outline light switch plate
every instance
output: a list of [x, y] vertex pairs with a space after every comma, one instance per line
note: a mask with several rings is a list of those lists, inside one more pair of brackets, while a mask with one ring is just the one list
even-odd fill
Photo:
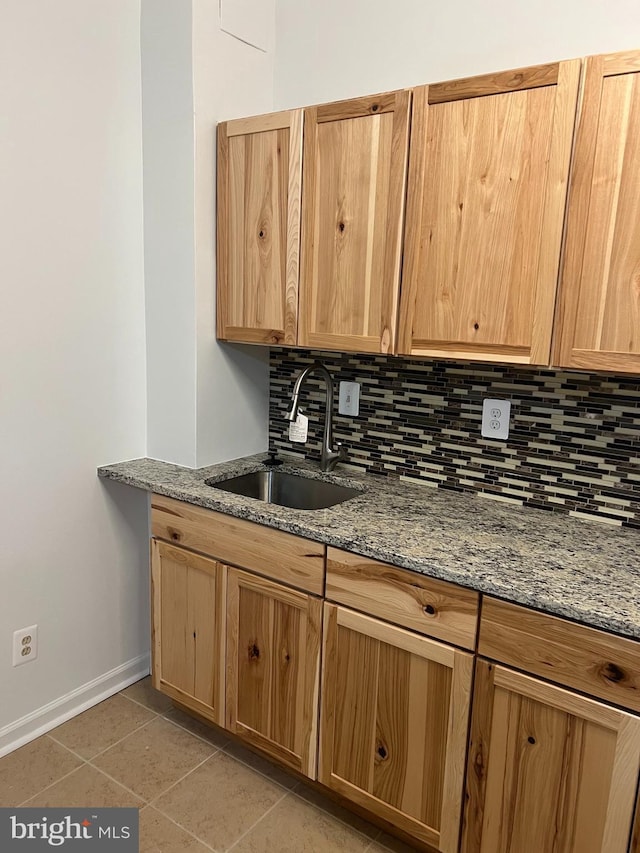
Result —
[[356, 416], [359, 414], [359, 402], [360, 384], [356, 382], [351, 382], [341, 381], [339, 385], [339, 403], [338, 412], [343, 415]]
[[507, 439], [509, 435], [510, 413], [511, 403], [507, 400], [503, 400], [487, 398], [483, 400], [483, 406], [481, 436], [496, 439]]

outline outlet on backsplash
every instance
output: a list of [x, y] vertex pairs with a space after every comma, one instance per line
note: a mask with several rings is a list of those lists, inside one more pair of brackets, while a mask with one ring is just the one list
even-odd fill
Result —
[[509, 436], [511, 403], [507, 400], [503, 400], [487, 398], [483, 400], [481, 435], [484, 437], [506, 440]]
[[[310, 352], [272, 348], [270, 363], [270, 443], [273, 448], [318, 459], [322, 440], [323, 398], [312, 390], [304, 401], [310, 418], [308, 443], [303, 447], [289, 443], [285, 418], [296, 376], [305, 365], [321, 358], [337, 383], [367, 376], [361, 388], [358, 417], [335, 415], [334, 436], [349, 446], [350, 463], [370, 472], [412, 478], [445, 488], [475, 492], [540, 508], [573, 513], [640, 528], [640, 378], [485, 364], [462, 364], [393, 357]], [[479, 441], [484, 398], [510, 402], [517, 412], [507, 441]]]

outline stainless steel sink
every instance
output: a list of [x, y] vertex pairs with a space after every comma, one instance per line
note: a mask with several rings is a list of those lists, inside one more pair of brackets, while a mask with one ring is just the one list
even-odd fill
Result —
[[229, 492], [257, 499], [269, 503], [297, 509], [310, 510], [327, 508], [350, 499], [362, 493], [360, 490], [333, 483], [271, 469], [257, 471], [216, 482], [211, 480], [205, 481], [207, 485]]

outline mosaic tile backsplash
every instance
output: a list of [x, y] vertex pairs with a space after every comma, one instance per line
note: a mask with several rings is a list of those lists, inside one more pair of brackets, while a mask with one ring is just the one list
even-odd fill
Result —
[[[284, 416], [290, 404], [292, 388], [299, 371], [316, 359], [324, 363], [334, 377], [336, 398], [340, 380], [360, 382], [360, 414], [354, 418], [337, 415], [337, 398], [334, 410], [334, 437], [348, 445], [349, 462], [371, 473], [410, 478], [447, 489], [473, 491], [543, 509], [568, 512], [640, 528], [640, 378], [498, 366], [415, 361], [403, 358], [272, 349], [270, 361], [270, 447], [319, 459], [324, 420], [324, 387], [313, 374], [300, 397], [300, 409], [309, 416], [309, 436], [306, 445], [291, 444]], [[511, 400], [510, 437], [505, 441], [481, 438], [482, 399], [486, 397]]]

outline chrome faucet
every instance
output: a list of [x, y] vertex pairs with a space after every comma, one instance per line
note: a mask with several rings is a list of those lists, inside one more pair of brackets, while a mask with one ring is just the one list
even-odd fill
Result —
[[340, 442], [336, 442], [336, 449], [333, 448], [332, 427], [333, 401], [334, 395], [332, 378], [326, 367], [321, 362], [315, 362], [303, 370], [297, 378], [294, 386], [291, 409], [287, 413], [286, 417], [288, 421], [295, 421], [298, 415], [299, 395], [306, 380], [312, 372], [318, 372], [324, 380], [326, 393], [326, 402], [323, 443], [321, 454], [321, 471], [326, 472], [332, 471], [338, 462], [346, 460], [346, 449]]

